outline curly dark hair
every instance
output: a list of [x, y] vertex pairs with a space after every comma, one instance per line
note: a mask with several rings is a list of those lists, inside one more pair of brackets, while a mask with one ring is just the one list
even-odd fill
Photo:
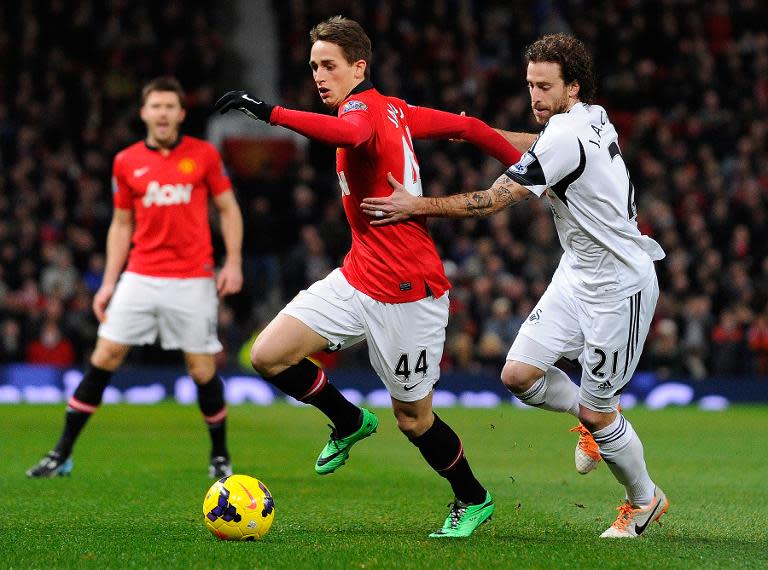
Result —
[[337, 15], [317, 24], [310, 32], [310, 39], [313, 44], [318, 41], [325, 41], [336, 44], [340, 47], [347, 62], [351, 64], [359, 60], [365, 60], [367, 64], [365, 70], [365, 78], [370, 79], [370, 68], [372, 60], [372, 50], [371, 41], [359, 23], [353, 20]]
[[579, 92], [579, 100], [589, 104], [595, 95], [596, 88], [592, 58], [583, 42], [575, 37], [561, 33], [543, 36], [528, 47], [525, 52], [525, 56], [528, 62], [551, 62], [560, 64], [562, 75], [566, 85], [577, 81], [580, 87]]

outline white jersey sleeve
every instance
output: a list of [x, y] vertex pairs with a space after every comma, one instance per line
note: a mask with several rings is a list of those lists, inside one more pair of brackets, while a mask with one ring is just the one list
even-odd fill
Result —
[[559, 196], [565, 196], [565, 188], [583, 172], [585, 163], [585, 154], [583, 146], [576, 133], [569, 129], [564, 128], [559, 116], [555, 116], [549, 122], [531, 147], [518, 162], [506, 171], [506, 175], [538, 196], [542, 195], [549, 186]]

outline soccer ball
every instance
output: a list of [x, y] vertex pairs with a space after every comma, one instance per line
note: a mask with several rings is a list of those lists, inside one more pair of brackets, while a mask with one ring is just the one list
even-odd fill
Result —
[[241, 540], [250, 541], [262, 538], [271, 527], [275, 514], [275, 504], [270, 492], [262, 482], [252, 477], [244, 475], [234, 475], [222, 478], [213, 484], [206, 494], [203, 504], [203, 514], [205, 525], [214, 535], [223, 540]]

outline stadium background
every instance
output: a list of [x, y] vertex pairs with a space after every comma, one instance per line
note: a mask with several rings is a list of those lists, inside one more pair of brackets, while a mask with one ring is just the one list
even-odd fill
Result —
[[[226, 350], [218, 356], [225, 378], [246, 377], [237, 353], [294, 293], [338, 265], [349, 244], [332, 163], [334, 150], [236, 116], [211, 117], [212, 102], [226, 90], [244, 87], [272, 102], [322, 111], [308, 68], [308, 29], [320, 19], [340, 12], [363, 23], [374, 44], [373, 79], [379, 89], [418, 104], [479, 116], [495, 127], [532, 131], [521, 53], [539, 34], [566, 30], [584, 39], [595, 54], [599, 103], [605, 105], [621, 134], [621, 147], [636, 186], [640, 227], [663, 245], [668, 257], [658, 265], [662, 293], [633, 393], [645, 399], [658, 384], [675, 388], [661, 401], [684, 402], [714, 393], [738, 400], [768, 400], [768, 7], [756, 0], [718, 0], [701, 5], [693, 0], [565, 2], [440, 1], [426, 2], [242, 1], [230, 3], [57, 0], [0, 4], [0, 326], [0, 401], [59, 401], [82, 368], [95, 341], [96, 322], [89, 307], [104, 266], [104, 246], [111, 213], [110, 170], [114, 153], [142, 136], [138, 95], [142, 83], [159, 74], [176, 74], [190, 94], [187, 134], [208, 137], [223, 150], [245, 218], [244, 292], [222, 303], [219, 331]], [[533, 201], [484, 220], [432, 220], [430, 226], [454, 285], [442, 384], [456, 395], [462, 386], [502, 397], [498, 376], [507, 348], [555, 268], [561, 251], [547, 206]], [[502, 171], [499, 164], [461, 143], [416, 143], [426, 194], [439, 195], [484, 187]], [[170, 395], [185, 401], [180, 355], [149, 348], [135, 350], [108, 400], [148, 401]], [[342, 385], [366, 393], [378, 386], [367, 367], [365, 348], [341, 354], [328, 364]], [[259, 384], [248, 384], [245, 400], [258, 401]], [[488, 401], [479, 397], [460, 400], [470, 405]]]

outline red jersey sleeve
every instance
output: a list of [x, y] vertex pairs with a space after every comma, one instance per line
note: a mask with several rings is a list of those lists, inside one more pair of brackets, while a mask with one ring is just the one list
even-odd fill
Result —
[[225, 170], [223, 162], [218, 151], [214, 146], [209, 144], [209, 156], [206, 175], [206, 183], [212, 195], [216, 196], [228, 190], [232, 190], [232, 184]]
[[501, 135], [482, 121], [476, 118], [458, 115], [425, 107], [408, 106], [409, 122], [412, 138], [451, 138], [462, 139], [470, 142], [508, 167], [518, 162], [522, 154]]
[[133, 200], [130, 188], [126, 181], [125, 165], [123, 152], [117, 154], [113, 162], [112, 184], [113, 200], [113, 204], [115, 208], [120, 209], [133, 210]]
[[356, 147], [368, 141], [373, 136], [373, 128], [370, 119], [364, 111], [348, 112], [340, 117], [331, 116], [289, 109], [277, 105], [270, 116], [270, 123], [288, 128], [309, 138], [331, 145]]

